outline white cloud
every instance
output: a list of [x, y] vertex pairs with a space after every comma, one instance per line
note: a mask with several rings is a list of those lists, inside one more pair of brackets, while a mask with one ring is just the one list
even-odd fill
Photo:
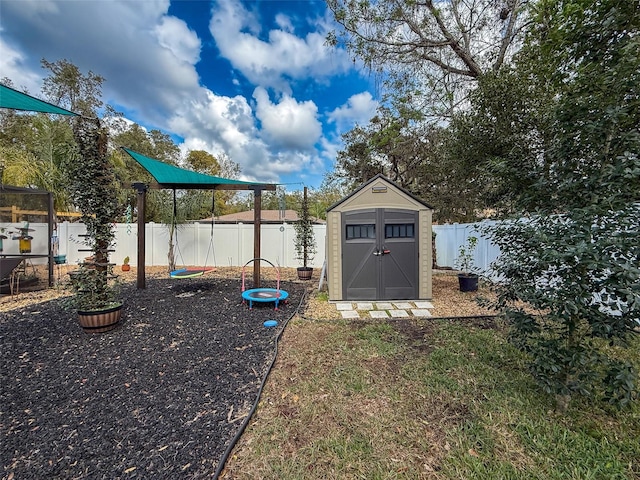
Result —
[[[106, 101], [126, 106], [156, 125], [163, 126], [163, 120], [198, 87], [198, 75], [192, 62], [194, 58], [194, 36], [189, 34], [184, 45], [174, 41], [159, 45], [158, 33], [165, 35], [170, 30], [183, 34], [190, 32], [184, 22], [167, 16], [169, 0], [89, 2], [56, 1], [47, 10], [38, 2], [2, 0], [2, 13], [3, 36], [11, 47], [25, 56], [29, 63], [22, 66], [26, 69], [44, 75], [39, 63], [42, 57], [50, 61], [66, 59], [85, 72], [90, 70], [106, 79], [103, 88]], [[1, 64], [4, 72], [4, 56]]]
[[[295, 31], [305, 19], [279, 14], [273, 18], [277, 27], [269, 31], [261, 31], [261, 20], [234, 0], [213, 1], [210, 29], [221, 53], [237, 70], [228, 69], [219, 73], [230, 76], [232, 85], [246, 85], [246, 78], [256, 86], [252, 99], [239, 96], [216, 94], [202, 85], [196, 66], [201, 67], [202, 46], [211, 40], [201, 38], [182, 20], [169, 15], [169, 0], [121, 0], [72, 2], [64, 0], [0, 0], [3, 9], [0, 18], [0, 77], [9, 77], [18, 88], [27, 87], [32, 94], [39, 94], [43, 76], [48, 75], [40, 66], [41, 57], [53, 62], [66, 58], [84, 73], [91, 71], [106, 78], [103, 86], [104, 100], [125, 110], [125, 115], [148, 129], [157, 128], [184, 138], [183, 150], [203, 149], [215, 155], [224, 152], [241, 167], [244, 179], [278, 183], [280, 175], [303, 177], [323, 172], [325, 162], [331, 162], [332, 144], [324, 139], [317, 106], [312, 100], [300, 101], [293, 96], [289, 81], [304, 80], [327, 81], [331, 75], [348, 71], [352, 66], [344, 52], [333, 52], [323, 45], [327, 19], [312, 19], [310, 33], [296, 38]], [[330, 119], [337, 123], [366, 110], [367, 99], [363, 96], [330, 113]], [[278, 90], [273, 102], [266, 90], [274, 87]]]
[[7, 45], [0, 36], [0, 78], [10, 78], [13, 82], [13, 87], [20, 91], [27, 90], [27, 92], [33, 96], [39, 97], [40, 88], [42, 83], [42, 77], [25, 67], [25, 58], [23, 54]]
[[316, 25], [320, 30], [310, 32], [303, 39], [294, 34], [291, 19], [279, 15], [276, 20], [280, 28], [268, 31], [265, 41], [257, 36], [257, 30], [249, 28], [258, 22], [254, 15], [243, 7], [237, 0], [219, 0], [214, 8], [209, 28], [223, 57], [227, 58], [236, 69], [242, 72], [245, 77], [255, 85], [274, 88], [285, 93], [292, 93], [287, 79], [297, 79], [310, 77], [319, 79], [333, 74], [347, 71], [352, 66], [345, 52], [331, 49], [325, 45], [325, 34], [322, 21], [318, 21]]
[[351, 127], [355, 124], [366, 124], [374, 115], [379, 104], [372, 96], [369, 92], [363, 92], [358, 94], [351, 96], [345, 104], [332, 111], [328, 116], [330, 121], [335, 123], [343, 130]]
[[161, 46], [170, 50], [179, 61], [194, 65], [200, 60], [200, 55], [201, 43], [195, 32], [191, 31], [184, 22], [174, 17], [162, 17], [159, 24], [153, 29]]
[[277, 13], [275, 17], [275, 21], [278, 26], [284, 31], [291, 33], [293, 33], [295, 30], [290, 16], [281, 13]]
[[189, 145], [198, 145], [198, 149], [203, 149], [202, 145], [206, 145], [205, 150], [212, 152], [223, 151], [227, 152], [234, 161], [246, 167], [251, 165], [252, 159], [247, 157], [244, 152], [250, 144], [252, 152], [261, 151], [260, 158], [265, 159], [267, 152], [264, 145], [254, 140], [259, 136], [254, 123], [253, 113], [245, 98], [240, 96], [232, 97], [217, 96], [208, 90], [200, 99], [191, 101], [189, 105], [177, 112], [175, 116], [170, 120], [170, 127], [172, 131], [185, 138], [185, 143]]
[[254, 92], [253, 96], [257, 102], [256, 115], [262, 124], [263, 135], [276, 146], [288, 149], [297, 149], [304, 150], [311, 149], [322, 135], [322, 126], [317, 119], [317, 106], [311, 101], [298, 102], [289, 96], [285, 95], [278, 104], [274, 104], [270, 100], [267, 92], [259, 86]]

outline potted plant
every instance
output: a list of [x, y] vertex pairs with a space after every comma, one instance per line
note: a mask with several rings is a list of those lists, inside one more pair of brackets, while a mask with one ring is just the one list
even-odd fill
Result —
[[130, 266], [129, 261], [130, 263], [130, 258], [129, 256], [125, 256], [123, 260], [123, 264], [121, 268], [123, 272], [124, 271], [130, 271]]
[[308, 198], [307, 193], [307, 187], [304, 187], [304, 192], [299, 215], [299, 220], [294, 225], [295, 235], [295, 241], [296, 259], [302, 262], [302, 266], [297, 268], [298, 278], [302, 280], [308, 280], [312, 278], [313, 268], [308, 266], [309, 262], [313, 260], [316, 252], [316, 246], [313, 226], [309, 212]]
[[107, 155], [107, 131], [97, 118], [79, 117], [75, 119], [73, 131], [77, 146], [77, 155], [70, 163], [71, 177], [70, 191], [74, 202], [81, 210], [83, 222], [86, 226], [85, 243], [93, 254], [80, 264], [72, 280], [73, 295], [68, 305], [76, 307], [80, 324], [86, 332], [103, 332], [115, 328], [121, 317], [122, 303], [118, 297], [118, 285], [114, 283], [113, 264], [109, 263], [109, 250], [114, 238], [113, 224], [118, 220], [119, 209], [115, 193], [115, 176]]
[[460, 291], [465, 292], [477, 291], [478, 287], [478, 275], [472, 271], [474, 267], [474, 255], [477, 244], [477, 237], [471, 236], [467, 238], [466, 243], [460, 246], [458, 255], [455, 261], [455, 265], [461, 271], [458, 275]]

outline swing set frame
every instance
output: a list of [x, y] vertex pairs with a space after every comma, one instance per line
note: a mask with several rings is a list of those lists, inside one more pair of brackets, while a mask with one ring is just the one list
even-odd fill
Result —
[[[132, 187], [137, 193], [137, 229], [138, 233], [137, 278], [137, 289], [146, 289], [145, 256], [145, 238], [146, 192], [150, 189], [219, 190], [254, 191], [254, 258], [261, 258], [261, 227], [262, 191], [275, 191], [278, 184], [266, 184], [228, 179], [202, 174], [174, 166], [145, 156], [132, 150], [122, 147], [122, 150], [130, 156], [139, 164], [155, 179], [157, 183], [133, 182]], [[260, 262], [255, 262], [253, 270], [253, 283], [257, 289], [260, 285]]]

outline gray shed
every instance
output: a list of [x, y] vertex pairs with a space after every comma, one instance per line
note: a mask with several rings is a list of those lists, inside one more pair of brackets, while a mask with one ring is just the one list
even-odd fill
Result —
[[327, 210], [327, 276], [330, 301], [355, 300], [429, 300], [432, 296], [432, 207], [381, 175], [377, 175]]

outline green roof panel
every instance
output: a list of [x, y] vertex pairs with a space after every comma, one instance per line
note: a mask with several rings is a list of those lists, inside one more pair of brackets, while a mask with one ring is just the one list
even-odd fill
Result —
[[203, 174], [171, 165], [151, 158], [124, 147], [121, 148], [151, 174], [161, 187], [165, 188], [182, 189], [217, 189], [240, 190], [249, 190], [257, 187], [262, 189], [275, 190], [276, 184], [260, 184], [253, 182], [249, 182], [229, 179]]
[[4, 108], [16, 110], [39, 112], [66, 115], [79, 115], [75, 113], [47, 102], [43, 101], [31, 96], [13, 89], [7, 86], [0, 84], [0, 108]]

